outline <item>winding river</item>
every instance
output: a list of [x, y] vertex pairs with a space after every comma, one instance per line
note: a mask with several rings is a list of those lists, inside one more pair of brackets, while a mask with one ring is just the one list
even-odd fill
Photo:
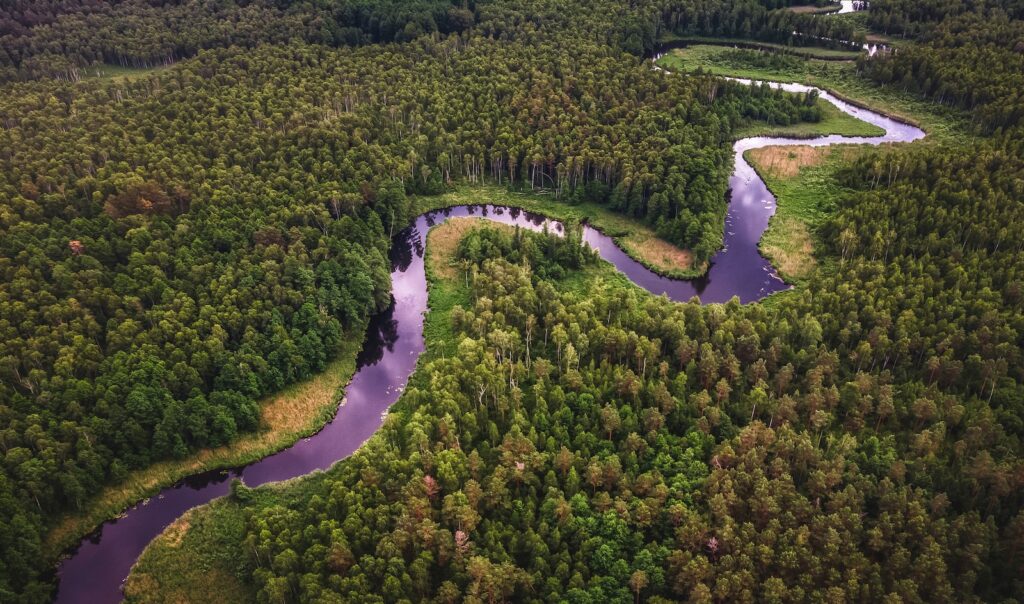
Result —
[[[545, 217], [519, 209], [487, 205], [457, 207], [425, 213], [395, 238], [391, 251], [393, 303], [387, 310], [372, 320], [354, 377], [346, 389], [346, 397], [333, 420], [317, 434], [243, 468], [209, 472], [190, 477], [127, 510], [120, 518], [104, 523], [63, 560], [58, 570], [59, 588], [56, 602], [102, 604], [122, 600], [121, 584], [148, 543], [187, 510], [228, 493], [231, 479], [238, 477], [252, 487], [325, 469], [351, 454], [377, 430], [389, 408], [401, 394], [424, 348], [423, 323], [427, 305], [427, 283], [424, 270], [424, 250], [428, 229], [452, 217], [475, 216], [539, 231], [546, 222]], [[813, 145], [908, 142], [925, 136], [920, 129], [848, 103], [822, 90], [819, 95], [845, 112], [885, 129], [885, 136], [849, 138], [834, 135], [810, 139], [755, 137], [735, 142], [735, 170], [731, 178], [723, 248], [713, 257], [706, 276], [693, 280], [674, 280], [655, 274], [625, 254], [611, 238], [585, 225], [582, 237], [606, 259], [638, 285], [655, 294], [666, 294], [671, 300], [684, 301], [699, 295], [702, 302], [724, 302], [737, 295], [742, 302], [753, 302], [787, 287], [757, 250], [758, 242], [775, 210], [775, 198], [742, 155], [747, 150], [772, 145]], [[815, 88], [796, 84], [770, 84], [791, 92], [809, 92]], [[550, 221], [550, 228], [557, 232], [562, 225]]]

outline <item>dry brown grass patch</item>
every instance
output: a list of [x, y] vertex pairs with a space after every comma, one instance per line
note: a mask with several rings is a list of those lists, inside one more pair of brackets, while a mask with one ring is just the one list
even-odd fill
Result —
[[801, 168], [819, 165], [830, 155], [831, 151], [829, 147], [813, 147], [805, 145], [797, 146], [770, 146], [751, 150], [749, 154], [754, 163], [767, 173], [769, 177], [784, 178], [796, 176]]
[[164, 532], [158, 537], [163, 543], [169, 547], [178, 547], [191, 526], [191, 517], [194, 511], [191, 510], [176, 520], [164, 530]]
[[455, 256], [458, 244], [466, 234], [475, 229], [489, 227], [511, 230], [515, 228], [504, 224], [487, 221], [481, 218], [469, 217], [450, 218], [445, 222], [431, 229], [428, 235], [428, 263], [434, 275], [440, 279], [452, 280], [459, 277], [459, 269], [451, 264]]
[[816, 265], [816, 261], [813, 255], [813, 238], [806, 224], [795, 217], [783, 216], [774, 216], [772, 220], [771, 230], [775, 236], [766, 237], [762, 242], [762, 250], [765, 255], [772, 260], [781, 275], [789, 279], [800, 279], [809, 275]]
[[823, 163], [834, 153], [840, 154], [843, 159], [847, 159], [857, 152], [857, 147], [849, 146], [838, 148], [830, 146], [814, 147], [806, 145], [796, 146], [771, 146], [754, 149], [747, 152], [749, 159], [770, 178], [791, 178], [798, 175], [802, 169], [819, 165]]
[[250, 594], [239, 582], [236, 577], [222, 569], [216, 568], [207, 568], [195, 573], [194, 580], [187, 589], [177, 586], [163, 586], [157, 578], [147, 574], [132, 573], [125, 582], [124, 591], [127, 599], [134, 603], [151, 604], [187, 604], [211, 602], [210, 596], [215, 594], [215, 601], [220, 604], [241, 603], [250, 601]]
[[646, 237], [630, 235], [622, 242], [631, 256], [638, 256], [646, 261], [651, 267], [661, 272], [684, 271], [691, 269], [693, 264], [693, 256], [689, 250], [682, 249], [662, 239], [655, 237]]
[[273, 398], [262, 407], [261, 422], [263, 429], [273, 433], [292, 433], [303, 430], [308, 424], [310, 416], [327, 402], [333, 402], [336, 393], [348, 377], [337, 371], [329, 371], [325, 374], [296, 387], [288, 389]]
[[143, 599], [149, 594], [154, 594], [159, 592], [159, 583], [155, 578], [148, 574], [142, 573], [131, 573], [125, 582], [123, 589], [126, 598], [134, 600]]

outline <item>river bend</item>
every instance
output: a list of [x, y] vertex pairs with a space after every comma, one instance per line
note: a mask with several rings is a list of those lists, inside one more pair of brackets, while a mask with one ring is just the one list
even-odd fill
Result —
[[[292, 478], [327, 468], [351, 454], [377, 430], [389, 408], [399, 398], [424, 348], [423, 323], [427, 305], [427, 284], [424, 268], [424, 251], [428, 229], [452, 217], [475, 216], [540, 231], [546, 218], [520, 209], [479, 204], [429, 212], [418, 217], [415, 223], [397, 236], [391, 249], [393, 302], [386, 311], [372, 319], [355, 374], [335, 418], [317, 434], [247, 466], [227, 471], [213, 471], [189, 477], [127, 510], [121, 517], [104, 523], [80, 543], [59, 566], [57, 602], [101, 604], [121, 601], [121, 585], [147, 544], [187, 510], [228, 493], [231, 479], [240, 478], [250, 487]], [[735, 170], [731, 177], [723, 248], [712, 258], [707, 274], [699, 279], [679, 280], [659, 276], [628, 256], [609, 237], [585, 225], [583, 239], [636, 284], [656, 295], [666, 294], [671, 300], [684, 301], [699, 295], [702, 302], [724, 302], [737, 295], [742, 302], [753, 302], [787, 287], [756, 247], [775, 209], [775, 198], [743, 156], [747, 150], [774, 145], [876, 144], [913, 141], [925, 136], [920, 129], [840, 100], [828, 92], [818, 90], [821, 97], [851, 115], [883, 128], [886, 135], [875, 137], [828, 136], [809, 139], [762, 137], [745, 138], [734, 143]], [[792, 92], [817, 90], [805, 85], [773, 83], [769, 85]], [[561, 224], [547, 220], [552, 231], [561, 231]]]

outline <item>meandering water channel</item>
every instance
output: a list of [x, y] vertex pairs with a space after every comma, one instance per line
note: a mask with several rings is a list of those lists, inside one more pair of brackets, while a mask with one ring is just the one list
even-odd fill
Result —
[[[423, 214], [394, 240], [391, 251], [393, 302], [389, 309], [372, 320], [354, 377], [346, 389], [346, 397], [335, 418], [317, 434], [243, 468], [194, 475], [129, 509], [120, 518], [103, 523], [60, 564], [57, 602], [101, 604], [122, 600], [121, 584], [148, 543], [187, 510], [228, 493], [231, 479], [240, 478], [250, 487], [300, 476], [328, 467], [351, 454], [377, 430], [391, 405], [399, 398], [424, 348], [423, 324], [427, 305], [427, 283], [423, 264], [428, 229], [452, 217], [475, 216], [539, 231], [546, 221], [545, 217], [519, 209], [489, 205], [455, 207]], [[819, 96], [848, 114], [883, 128], [886, 134], [876, 137], [825, 136], [812, 139], [753, 137], [735, 142], [735, 170], [730, 179], [730, 193], [723, 248], [714, 256], [704, 278], [680, 281], [655, 274], [628, 256], [609, 237], [585, 225], [583, 239], [636, 284], [653, 293], [682, 302], [698, 295], [704, 303], [723, 302], [737, 295], [742, 302], [753, 302], [787, 287], [756, 247], [775, 209], [775, 198], [743, 156], [747, 150], [774, 145], [876, 144], [913, 141], [925, 135], [920, 129], [845, 102], [820, 89]], [[816, 88], [795, 84], [770, 84], [791, 92], [808, 92]], [[553, 231], [562, 230], [558, 222], [547, 221]]]

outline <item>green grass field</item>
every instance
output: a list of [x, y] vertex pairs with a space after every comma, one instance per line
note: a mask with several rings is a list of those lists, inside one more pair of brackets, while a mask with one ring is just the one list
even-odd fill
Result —
[[908, 41], [898, 39], [882, 34], [871, 31], [867, 24], [868, 16], [868, 11], [857, 11], [849, 13], [829, 15], [829, 18], [847, 22], [854, 27], [854, 33], [864, 35], [867, 42], [872, 43], [882, 43], [894, 46], [906, 45]]
[[[256, 595], [252, 585], [247, 582], [248, 559], [239, 553], [245, 533], [245, 515], [241, 505], [231, 498], [221, 498], [208, 505], [191, 510], [178, 519], [148, 546], [139, 564], [133, 569], [123, 588], [127, 602], [193, 602], [197, 594], [217, 594], [217, 601], [223, 604], [231, 604], [255, 601]], [[261, 498], [267, 498], [270, 489], [257, 491]]]
[[839, 3], [833, 3], [823, 6], [809, 5], [797, 5], [786, 7], [789, 11], [802, 14], [816, 14], [818, 15], [834, 13], [842, 9], [842, 5]]
[[698, 36], [677, 36], [671, 35], [662, 37], [661, 42], [683, 42], [693, 45], [700, 45], [704, 44], [715, 45], [741, 46], [749, 48], [757, 48], [785, 53], [805, 58], [814, 58], [832, 61], [855, 61], [862, 51], [830, 48], [815, 46], [792, 46], [776, 43], [741, 38]]
[[675, 50], [660, 59], [659, 64], [674, 71], [687, 72], [701, 71], [717, 75], [777, 81], [804, 83], [826, 89], [845, 99], [855, 99], [858, 104], [920, 126], [928, 133], [927, 144], [963, 139], [967, 134], [967, 116], [961, 111], [937, 105], [895, 88], [879, 86], [858, 75], [855, 64], [811, 60], [786, 62], [786, 68], [767, 69], [756, 65], [744, 64], [743, 54], [731, 48], [704, 44]]
[[759, 243], [761, 253], [770, 260], [783, 278], [796, 284], [809, 277], [817, 266], [816, 248], [818, 244], [816, 230], [834, 210], [836, 200], [846, 192], [837, 182], [836, 174], [849, 160], [870, 147], [864, 146], [843, 145], [826, 147], [766, 147], [749, 151], [744, 156], [757, 171], [777, 199], [777, 209]]
[[817, 102], [823, 113], [823, 119], [818, 122], [806, 122], [785, 126], [778, 126], [760, 122], [756, 122], [740, 128], [735, 133], [736, 139], [754, 136], [783, 136], [799, 138], [811, 138], [819, 136], [834, 134], [848, 136], [880, 136], [885, 133], [884, 129], [858, 119], [843, 112], [833, 104], [819, 98]]

